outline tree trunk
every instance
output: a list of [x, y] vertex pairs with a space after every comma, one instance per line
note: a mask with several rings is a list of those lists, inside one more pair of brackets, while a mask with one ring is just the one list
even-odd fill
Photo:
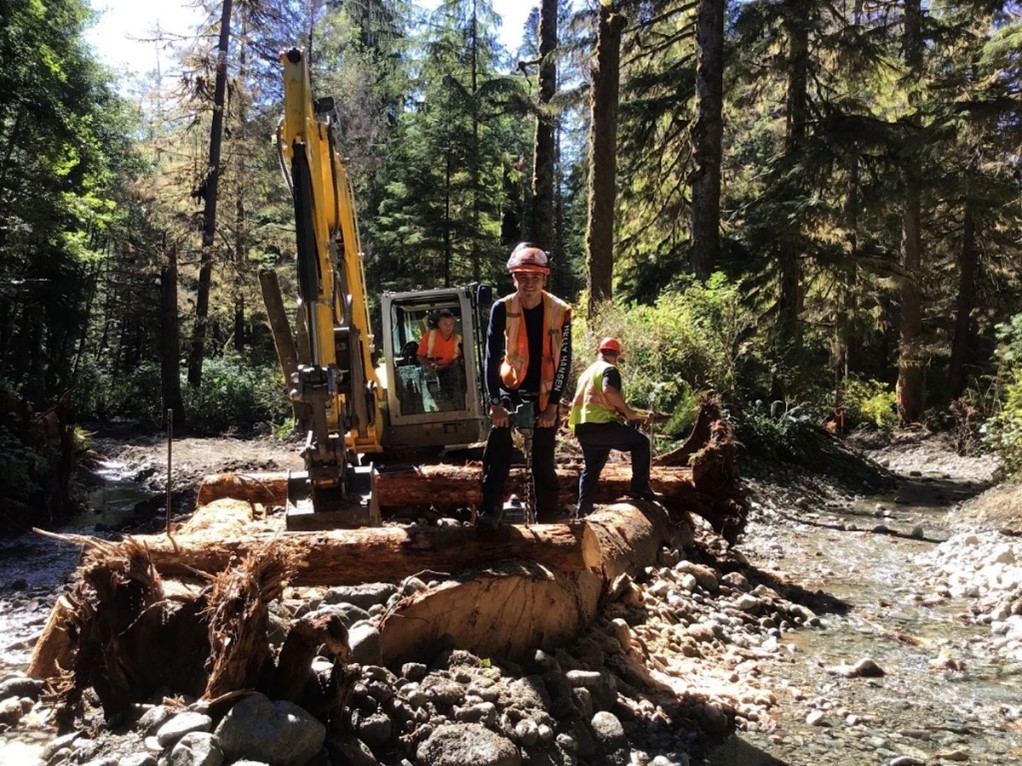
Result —
[[[903, 425], [915, 423], [921, 419], [925, 404], [922, 323], [921, 267], [922, 263], [921, 210], [921, 182], [916, 156], [906, 157], [904, 173], [904, 196], [902, 214], [902, 235], [900, 259], [904, 274], [901, 293], [900, 328], [897, 392], [900, 418]], [[904, 4], [904, 31], [903, 36], [904, 58], [908, 71], [909, 112], [905, 120], [913, 131], [909, 141], [916, 141], [922, 123], [917, 111], [921, 99], [914, 88], [921, 78], [923, 59], [922, 13], [920, 0], [906, 0]]]
[[959, 260], [959, 274], [954, 334], [949, 367], [949, 396], [951, 400], [961, 397], [965, 390], [968, 382], [967, 367], [972, 360], [973, 336], [972, 313], [975, 307], [976, 295], [976, 283], [979, 270], [979, 256], [976, 239], [976, 223], [977, 215], [975, 201], [967, 200], [965, 208], [963, 227], [963, 240]]
[[542, 247], [551, 250], [555, 242], [554, 215], [554, 200], [555, 190], [554, 179], [556, 122], [552, 113], [557, 84], [557, 70], [554, 52], [557, 45], [557, 10], [558, 0], [542, 0], [539, 28], [539, 93], [534, 148], [532, 218], [531, 239]]
[[589, 169], [590, 175], [586, 245], [588, 301], [587, 318], [594, 318], [600, 305], [612, 299], [614, 212], [616, 193], [616, 158], [620, 47], [621, 35], [626, 23], [625, 17], [615, 11], [613, 0], [601, 0], [596, 57], [591, 73], [592, 85], [591, 129], [589, 145]]
[[695, 114], [691, 140], [692, 145], [693, 169], [691, 176], [692, 200], [692, 227], [691, 268], [696, 277], [705, 283], [720, 260], [720, 204], [723, 125], [722, 118], [724, 19], [726, 0], [700, 0], [696, 28], [696, 72], [695, 91], [696, 95]]
[[[782, 360], [781, 368], [794, 369], [798, 363], [796, 358], [802, 339], [801, 319], [803, 303], [803, 292], [801, 264], [802, 246], [801, 222], [781, 223], [781, 235], [777, 241], [779, 294], [775, 341], [776, 352]], [[809, 42], [807, 20], [793, 7], [786, 7], [784, 26], [788, 41], [787, 64], [788, 77], [785, 109], [786, 123], [786, 159], [789, 167], [800, 160], [805, 150], [808, 116]], [[786, 382], [775, 374], [771, 395], [774, 400], [784, 400], [786, 392]], [[804, 197], [808, 191], [800, 185], [783, 190], [793, 198]]]
[[168, 246], [164, 237], [164, 250], [166, 261], [161, 274], [161, 386], [163, 407], [173, 411], [172, 421], [174, 428], [180, 431], [185, 425], [185, 412], [182, 399], [180, 377], [180, 330], [177, 301], [178, 265], [176, 243]]
[[[296, 344], [285, 309], [276, 273], [270, 270], [263, 270], [258, 274], [269, 325], [284, 378], [284, 394], [290, 389], [292, 373], [296, 372], [298, 367], [298, 357]], [[300, 433], [308, 430], [307, 414], [302, 411], [302, 405], [297, 401], [292, 401], [292, 411]]]
[[[442, 513], [481, 504], [481, 469], [477, 466], [424, 465], [412, 467], [404, 471], [387, 471], [377, 474], [374, 479], [378, 502], [384, 511], [414, 513], [429, 509]], [[207, 476], [200, 486], [196, 503], [200, 506], [225, 498], [233, 498], [270, 507], [284, 505], [287, 495], [287, 473], [281, 472], [250, 475], [229, 473]], [[651, 480], [654, 488], [664, 493], [670, 499], [684, 500], [697, 491], [692, 482], [692, 470], [687, 467], [654, 468]], [[604, 467], [597, 489], [597, 502], [608, 503], [624, 497], [629, 490], [631, 472], [628, 464], [614, 463]], [[576, 498], [580, 466], [557, 469], [561, 495], [566, 498]], [[518, 466], [512, 469], [508, 483], [508, 493], [524, 495], [528, 474], [524, 467]]]
[[846, 280], [840, 291], [838, 312], [835, 331], [835, 350], [832, 359], [835, 377], [836, 406], [841, 406], [842, 402], [838, 396], [843, 382], [853, 370], [858, 368], [857, 356], [861, 341], [854, 330], [858, 311], [858, 298], [857, 257], [860, 181], [860, 167], [858, 153], [855, 149], [846, 170], [847, 178], [843, 208], [844, 224], [848, 233], [846, 238], [847, 252], [842, 271]]
[[216, 223], [219, 178], [226, 90], [231, 17], [233, 0], [223, 0], [214, 95], [214, 105], [211, 125], [208, 167], [203, 189], [204, 197], [204, 209], [199, 278], [197, 288], [195, 318], [188, 367], [188, 383], [195, 388], [200, 385], [204, 358], [204, 347], [208, 321], [209, 296], [211, 285]]
[[254, 519], [250, 503], [235, 499], [222, 499], [198, 509], [189, 523], [174, 532], [173, 539], [160, 535], [142, 537], [158, 572], [169, 577], [192, 577], [196, 571], [214, 573], [230, 568], [231, 563], [273, 541], [306, 564], [294, 574], [294, 585], [329, 586], [398, 580], [425, 570], [450, 573], [481, 566], [496, 560], [525, 558], [564, 572], [581, 571], [600, 564], [598, 550], [593, 534], [586, 525], [549, 524], [529, 527], [506, 525], [490, 535], [482, 535], [473, 527], [402, 527], [392, 526], [321, 532], [290, 532], [285, 536]]

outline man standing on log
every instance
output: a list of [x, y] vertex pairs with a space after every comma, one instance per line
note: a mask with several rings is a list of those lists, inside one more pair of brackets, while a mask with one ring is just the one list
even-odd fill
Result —
[[535, 508], [537, 521], [548, 522], [557, 519], [559, 486], [554, 459], [555, 440], [561, 395], [571, 365], [571, 306], [544, 289], [550, 270], [548, 254], [533, 243], [523, 242], [514, 248], [507, 263], [516, 287], [515, 292], [495, 302], [492, 306], [486, 335], [485, 374], [491, 426], [483, 456], [482, 504], [477, 523], [483, 530], [499, 526], [513, 453], [511, 427], [514, 414], [519, 407], [534, 407], [535, 417], [531, 455], [532, 475], [535, 487]]
[[658, 500], [663, 498], [649, 487], [651, 452], [649, 438], [636, 428], [624, 423], [643, 422], [647, 416], [632, 409], [621, 395], [622, 381], [616, 365], [621, 358], [621, 344], [615, 337], [605, 337], [598, 344], [597, 360], [580, 375], [568, 422], [575, 434], [583, 451], [584, 467], [579, 480], [579, 500], [576, 514], [581, 517], [593, 512], [595, 491], [600, 474], [612, 450], [627, 451], [631, 454], [632, 474], [629, 496], [636, 499]]

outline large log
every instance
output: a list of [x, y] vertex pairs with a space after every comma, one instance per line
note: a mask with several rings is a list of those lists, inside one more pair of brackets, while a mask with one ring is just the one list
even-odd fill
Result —
[[[423, 509], [432, 507], [440, 512], [481, 504], [481, 466], [423, 465], [400, 470], [386, 470], [379, 472], [375, 479], [378, 502], [383, 509]], [[201, 506], [226, 497], [243, 499], [269, 507], [285, 505], [287, 497], [287, 473], [269, 472], [255, 474], [227, 473], [207, 476], [199, 487], [197, 505]], [[653, 466], [651, 485], [668, 498], [682, 503], [699, 494], [692, 481], [692, 469], [685, 467], [663, 467]], [[629, 464], [608, 464], [603, 470], [597, 489], [596, 503], [611, 503], [626, 496], [630, 487], [631, 470]], [[561, 496], [566, 503], [577, 501], [578, 478], [582, 466], [569, 465], [558, 467]], [[515, 467], [510, 473], [507, 488], [508, 493], [525, 494], [527, 473], [524, 469]]]
[[162, 535], [136, 537], [147, 546], [156, 569], [165, 577], [188, 577], [196, 571], [211, 573], [220, 572], [270, 540], [275, 540], [303, 564], [294, 577], [293, 584], [331, 586], [395, 580], [426, 570], [451, 573], [501, 559], [526, 558], [563, 572], [584, 570], [600, 564], [599, 549], [593, 531], [586, 525], [549, 524], [528, 526], [508, 525], [487, 536], [472, 527], [405, 527], [391, 526], [319, 532], [290, 532], [285, 535], [273, 532], [227, 533], [216, 522], [221, 515], [231, 520], [227, 529], [232, 529], [239, 513], [253, 513], [248, 503], [223, 498], [199, 509], [188, 525], [176, 531], [172, 539]]
[[466, 572], [458, 578], [409, 597], [389, 611], [380, 627], [383, 663], [394, 667], [408, 661], [431, 663], [441, 648], [449, 646], [467, 650], [483, 658], [505, 658], [517, 661], [536, 648], [551, 649], [569, 642], [591, 621], [598, 599], [584, 596], [584, 592], [572, 577], [529, 561], [518, 560], [499, 564], [485, 570]]
[[678, 524], [654, 507], [639, 508], [626, 502], [598, 510], [586, 519], [585, 526], [592, 528], [597, 538], [601, 565], [589, 571], [566, 574], [526, 561], [512, 561], [465, 573], [435, 588], [416, 593], [389, 609], [380, 627], [383, 663], [392, 667], [409, 660], [430, 662], [445, 645], [465, 649], [479, 656], [519, 661], [536, 648], [554, 648], [577, 636], [597, 615], [601, 594], [621, 574], [635, 575], [655, 560], [662, 544], [691, 545], [695, 521], [687, 517]]
[[[697, 513], [709, 521], [713, 529], [733, 544], [745, 526], [745, 503], [734, 472], [728, 460], [728, 445], [725, 441], [722, 450], [704, 450], [697, 456], [695, 468], [700, 478], [700, 482], [693, 482], [693, 468], [653, 466], [650, 485], [664, 496], [664, 505], [672, 511]], [[429, 508], [441, 513], [452, 513], [470, 506], [478, 506], [481, 500], [481, 475], [479, 466], [433, 465], [379, 473], [375, 480], [377, 498], [385, 518], [409, 518]], [[207, 477], [200, 488], [197, 502], [200, 506], [224, 498], [234, 498], [269, 507], [284, 505], [286, 498], [287, 474], [220, 474]], [[596, 491], [596, 504], [610, 504], [626, 498], [630, 488], [631, 468], [626, 462], [611, 464], [605, 467]], [[578, 468], [561, 466], [558, 470], [562, 500], [565, 504], [574, 502], [577, 497]], [[512, 471], [508, 484], [508, 493], [525, 494], [525, 470], [516, 468]], [[712, 426], [727, 426], [722, 420]]]

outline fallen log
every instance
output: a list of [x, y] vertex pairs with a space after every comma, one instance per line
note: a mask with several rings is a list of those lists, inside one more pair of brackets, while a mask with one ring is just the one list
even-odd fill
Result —
[[[536, 648], [550, 649], [566, 644], [590, 623], [598, 599], [584, 597], [583, 591], [572, 577], [530, 561], [515, 560], [485, 570], [465, 572], [459, 577], [405, 599], [387, 614], [380, 627], [383, 664], [394, 667], [408, 661], [430, 663], [444, 646], [465, 649], [482, 658], [505, 658], [517, 661]], [[589, 579], [596, 576], [584, 573]]]
[[[433, 508], [442, 512], [481, 504], [481, 465], [466, 466], [438, 465], [409, 466], [401, 470], [389, 469], [380, 471], [375, 478], [377, 499], [382, 509], [412, 509]], [[287, 499], [287, 474], [283, 472], [267, 472], [255, 474], [228, 473], [208, 475], [200, 485], [196, 502], [199, 507], [223, 498], [242, 499], [268, 507], [283, 506]], [[685, 467], [658, 468], [654, 466], [651, 481], [652, 486], [667, 497], [681, 502], [699, 492], [692, 481], [692, 469]], [[611, 503], [627, 495], [630, 487], [630, 465], [608, 464], [602, 473], [596, 496], [596, 503]], [[562, 499], [572, 503], [577, 499], [578, 481], [581, 465], [559, 466], [557, 471]], [[525, 495], [527, 474], [524, 468], [516, 467], [509, 474], [507, 492]]]
[[666, 543], [685, 546], [693, 542], [694, 526], [691, 519], [676, 524], [656, 507], [640, 508], [625, 502], [599, 510], [587, 518], [585, 525], [593, 530], [600, 550], [600, 568], [567, 574], [527, 561], [516, 560], [465, 573], [436, 587], [410, 596], [389, 609], [380, 626], [383, 664], [394, 667], [407, 660], [430, 662], [444, 646], [463, 648], [477, 655], [519, 661], [536, 648], [554, 649], [578, 635], [598, 614], [600, 595], [622, 574], [634, 575], [656, 560], [660, 547]]
[[[410, 517], [428, 509], [441, 513], [451, 513], [481, 503], [481, 470], [479, 466], [430, 465], [396, 471], [381, 472], [375, 479], [377, 498], [385, 518]], [[651, 486], [663, 495], [665, 506], [695, 512], [707, 519], [715, 530], [730, 542], [734, 542], [745, 525], [744, 501], [736, 479], [728, 472], [725, 461], [717, 460], [717, 451], [708, 451], [702, 456], [699, 469], [705, 483], [713, 487], [712, 491], [700, 489], [692, 480], [692, 468], [654, 466], [651, 475]], [[282, 506], [286, 502], [287, 476], [282, 473], [249, 475], [228, 473], [208, 476], [200, 486], [197, 502], [200, 507], [225, 498], [232, 498], [267, 507]], [[626, 498], [630, 488], [631, 470], [629, 464], [606, 465], [596, 491], [596, 504], [610, 504]], [[562, 501], [573, 502], [577, 497], [578, 470], [563, 466], [558, 469]], [[516, 467], [509, 478], [507, 491], [524, 497], [526, 490], [526, 472]]]
[[593, 532], [585, 525], [545, 524], [528, 527], [508, 525], [491, 535], [482, 535], [473, 527], [401, 527], [395, 526], [314, 532], [261, 532], [250, 534], [224, 534], [215, 523], [219, 514], [234, 520], [239, 512], [253, 513], [248, 503], [224, 498], [199, 509], [187, 526], [175, 531], [173, 539], [162, 535], [136, 537], [147, 547], [156, 570], [166, 577], [191, 577], [195, 571], [210, 573], [220, 572], [269, 541], [285, 547], [293, 557], [304, 564], [297, 570], [291, 584], [329, 586], [398, 580], [424, 570], [452, 573], [487, 562], [512, 558], [527, 558], [567, 573], [600, 565], [599, 549]]

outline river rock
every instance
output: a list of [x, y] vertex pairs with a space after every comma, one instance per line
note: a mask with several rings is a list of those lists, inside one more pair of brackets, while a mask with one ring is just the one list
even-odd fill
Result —
[[247, 758], [285, 766], [303, 766], [317, 754], [325, 741], [326, 727], [302, 708], [287, 701], [271, 701], [264, 695], [256, 693], [246, 697], [233, 706], [215, 730], [225, 757], [230, 761]]
[[522, 760], [519, 751], [511, 741], [477, 724], [467, 724], [453, 725], [441, 725], [424, 741], [420, 743], [416, 751], [416, 756], [421, 763], [426, 763], [432, 766], [520, 766]]
[[172, 749], [167, 759], [168, 766], [222, 766], [225, 760], [223, 752], [215, 736], [207, 732], [193, 731], [183, 736]]

